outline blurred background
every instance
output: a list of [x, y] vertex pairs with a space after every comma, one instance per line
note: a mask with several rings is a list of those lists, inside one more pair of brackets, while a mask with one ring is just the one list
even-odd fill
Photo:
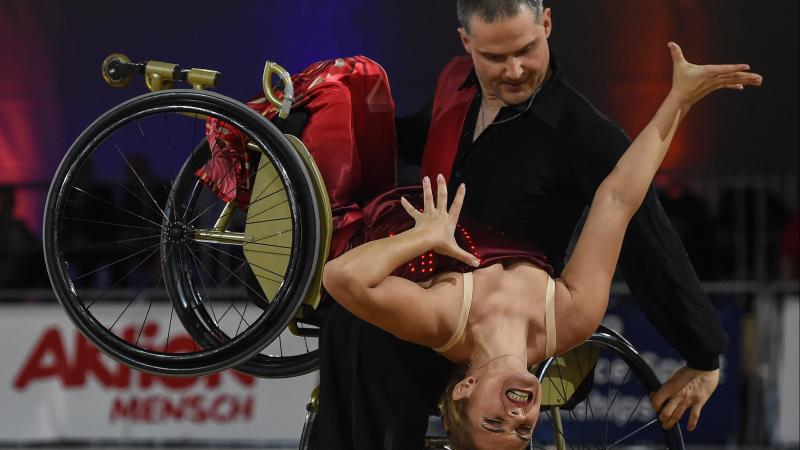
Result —
[[[147, 90], [140, 79], [123, 89], [109, 88], [100, 77], [100, 63], [110, 52], [123, 52], [136, 61], [157, 60], [222, 71], [222, 94], [244, 101], [260, 96], [263, 61], [274, 59], [293, 73], [318, 60], [361, 54], [380, 62], [388, 74], [399, 115], [414, 113], [431, 98], [438, 72], [449, 58], [463, 53], [456, 33], [455, 2], [451, 0], [330, 0], [191, 2], [64, 0], [0, 0], [0, 362], [0, 446], [113, 444], [166, 442], [213, 446], [213, 441], [260, 447], [296, 447], [305, 414], [305, 401], [316, 379], [314, 374], [292, 380], [259, 380], [231, 373], [196, 380], [177, 390], [155, 377], [129, 373], [124, 383], [102, 376], [126, 370], [107, 359], [80, 358], [82, 342], [52, 296], [42, 262], [41, 225], [45, 196], [55, 169], [74, 138], [104, 111]], [[759, 3], [743, 0], [606, 0], [600, 1], [550, 0], [554, 26], [550, 44], [571, 83], [633, 137], [643, 127], [671, 85], [667, 40], [680, 43], [688, 60], [700, 63], [746, 62], [766, 79], [760, 89], [718, 93], [696, 106], [678, 135], [656, 183], [664, 206], [720, 316], [731, 342], [723, 358], [721, 386], [704, 410], [699, 431], [684, 434], [688, 445], [738, 446], [798, 446], [798, 347], [798, 288], [800, 250], [798, 216], [798, 1], [786, 0]], [[645, 351], [663, 380], [682, 363], [629, 301], [623, 280], [614, 284], [614, 298], [607, 320]], [[124, 409], [131, 399], [184, 398], [192, 393], [210, 404], [227, 404], [224, 412], [208, 410], [203, 418], [158, 420]], [[139, 162], [159, 177], [157, 167], [171, 158], [168, 154]], [[91, 398], [91, 415], [74, 406], [77, 398]]]

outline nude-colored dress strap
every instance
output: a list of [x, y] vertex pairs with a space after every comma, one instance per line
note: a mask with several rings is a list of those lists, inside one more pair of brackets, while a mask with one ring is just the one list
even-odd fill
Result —
[[463, 295], [461, 312], [457, 326], [452, 336], [443, 346], [432, 349], [439, 353], [443, 353], [454, 347], [462, 337], [465, 330], [472, 302], [473, 286], [473, 275], [470, 271], [466, 273], [463, 273]]
[[545, 300], [545, 318], [546, 346], [545, 357], [549, 358], [555, 355], [556, 347], [556, 334], [555, 311], [554, 299], [555, 293], [555, 281], [550, 277], [548, 277]]

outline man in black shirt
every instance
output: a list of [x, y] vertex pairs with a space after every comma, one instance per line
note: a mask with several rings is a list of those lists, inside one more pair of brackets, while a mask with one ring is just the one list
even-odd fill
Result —
[[[475, 218], [505, 233], [523, 235], [538, 242], [558, 274], [563, 267], [570, 238], [594, 192], [631, 142], [620, 127], [605, 117], [567, 83], [547, 43], [551, 27], [550, 11], [537, 0], [458, 0], [461, 39], [470, 58], [454, 59], [440, 76], [434, 101], [428, 111], [397, 122], [401, 159], [422, 165], [423, 175], [449, 174], [450, 193], [463, 181], [470, 189], [461, 216]], [[401, 341], [335, 306], [323, 328], [320, 411], [314, 437], [318, 448], [422, 448], [428, 413], [432, 412], [452, 366], [430, 350]], [[675, 373], [651, 399], [665, 428], [672, 427], [691, 408], [689, 430], [695, 427], [702, 407], [719, 383], [719, 356], [728, 345], [726, 336], [678, 238], [651, 188], [641, 208], [629, 225], [619, 263], [636, 300], [664, 338], [684, 356], [688, 365]]]

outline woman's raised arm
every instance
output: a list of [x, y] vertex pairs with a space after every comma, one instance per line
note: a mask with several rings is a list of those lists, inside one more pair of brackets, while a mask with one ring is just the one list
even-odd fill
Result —
[[746, 85], [759, 86], [763, 80], [760, 75], [748, 72], [749, 66], [745, 64], [707, 65], [697, 65], [687, 62], [680, 47], [672, 41], [668, 45], [671, 53], [673, 64], [673, 80], [671, 90], [653, 118], [636, 138], [598, 189], [605, 188], [614, 193], [619, 201], [638, 209], [667, 151], [676, 130], [693, 104], [712, 92], [723, 88], [741, 90]]

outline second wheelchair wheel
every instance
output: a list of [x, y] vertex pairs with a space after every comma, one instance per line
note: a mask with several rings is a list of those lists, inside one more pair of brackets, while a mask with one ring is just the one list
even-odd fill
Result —
[[602, 327], [585, 344], [561, 356], [548, 360], [537, 368], [536, 374], [542, 381], [542, 408], [531, 448], [584, 449], [608, 449], [616, 447], [629, 447], [683, 450], [684, 445], [679, 425], [669, 430], [663, 430], [656, 414], [651, 407], [649, 394], [662, 386], [651, 368], [628, 342], [613, 330]]
[[[143, 95], [122, 104], [100, 117], [79, 136], [57, 170], [47, 198], [44, 225], [45, 258], [54, 291], [70, 318], [89, 340], [107, 354], [133, 368], [166, 375], [201, 375], [244, 363], [281, 335], [304, 299], [319, 261], [319, 212], [307, 172], [289, 141], [269, 122], [243, 104], [213, 92], [174, 90]], [[215, 172], [207, 184], [193, 186], [193, 191], [175, 192], [180, 180], [175, 179], [206, 134], [209, 117], [226, 126], [217, 133], [232, 131], [250, 146], [251, 152], [235, 152], [217, 140], [212, 145], [218, 164], [207, 169]], [[260, 266], [255, 274], [244, 248], [273, 255], [271, 266]], [[212, 193], [209, 184], [217, 195], [231, 199], [228, 209], [218, 210], [215, 202], [205, 203], [204, 196]], [[249, 230], [248, 221], [267, 224], [255, 231]], [[263, 187], [257, 185], [262, 169], [268, 176]]]
[[[169, 243], [164, 248], [164, 282], [171, 298], [180, 300], [173, 303], [177, 314], [189, 334], [203, 346], [209, 348], [214, 347], [221, 340], [229, 339], [218, 325], [227, 313], [239, 318], [239, 311], [231, 309], [238, 304], [243, 313], [249, 309], [268, 311], [279, 285], [276, 281], [277, 276], [285, 270], [287, 250], [278, 240], [278, 234], [287, 226], [289, 215], [283, 210], [287, 197], [275, 186], [278, 175], [273, 166], [257, 151], [250, 151], [248, 157], [252, 167], [258, 167], [254, 175], [253, 197], [248, 208], [233, 208], [226, 211], [227, 204], [202, 179], [203, 168], [213, 158], [208, 141], [203, 141], [187, 159], [174, 181], [165, 212], [166, 217], [191, 217], [195, 228], [212, 230], [226, 213], [227, 228], [247, 232], [249, 227], [260, 226], [265, 229], [254, 230], [264, 239], [264, 243], [234, 245], [189, 240], [182, 243], [176, 252], [171, 252]], [[291, 329], [284, 330], [264, 349], [236, 367], [240, 371], [260, 377], [275, 378], [292, 377], [308, 373], [318, 368], [318, 327], [298, 323]], [[234, 301], [221, 313], [215, 305], [215, 297], [223, 298], [229, 294], [218, 286], [206, 266], [218, 266], [222, 259], [230, 259], [238, 263], [245, 263], [229, 281], [240, 289], [241, 302]]]

